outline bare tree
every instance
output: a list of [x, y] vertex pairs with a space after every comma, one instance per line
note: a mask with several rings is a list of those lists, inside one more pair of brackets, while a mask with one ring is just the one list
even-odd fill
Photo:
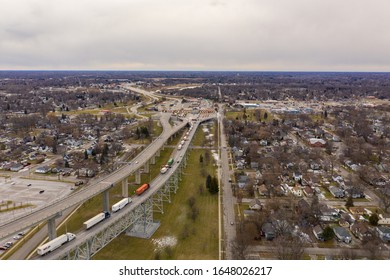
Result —
[[382, 206], [385, 210], [387, 213], [390, 206], [390, 196], [386, 193], [389, 193], [389, 187], [386, 187], [383, 191], [383, 193], [382, 193], [378, 196], [380, 200]]
[[241, 260], [245, 260], [246, 258], [246, 251], [250, 244], [249, 243], [250, 239], [251, 239], [248, 233], [244, 231], [242, 232], [238, 232], [236, 236], [235, 240], [232, 241], [231, 246], [233, 255], [233, 259]]
[[302, 240], [298, 237], [292, 236], [279, 236], [278, 238], [274, 240], [274, 243], [276, 243], [275, 249], [275, 252], [277, 259], [282, 260], [300, 260], [303, 258], [304, 250], [304, 244]]

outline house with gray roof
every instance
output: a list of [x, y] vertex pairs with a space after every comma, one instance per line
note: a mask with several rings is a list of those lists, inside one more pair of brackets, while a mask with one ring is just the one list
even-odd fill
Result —
[[338, 226], [337, 226], [333, 228], [334, 233], [336, 237], [339, 241], [341, 241], [345, 243], [351, 243], [352, 241], [352, 237], [350, 233], [346, 228]]
[[324, 241], [323, 234], [323, 230], [321, 226], [320, 225], [316, 225], [313, 229], [313, 231], [312, 229], [313, 233], [318, 240], [323, 241]]
[[260, 200], [256, 199], [254, 199], [250, 202], [249, 207], [252, 210], [261, 210], [262, 208], [262, 206]]
[[342, 190], [342, 189], [335, 186], [330, 186], [329, 189], [330, 193], [336, 198], [343, 198], [345, 195], [344, 190]]
[[262, 233], [268, 241], [269, 240], [273, 240], [276, 236], [276, 232], [274, 226], [273, 227], [272, 223], [264, 223], [262, 227]]
[[385, 242], [390, 242], [390, 227], [386, 226], [380, 226], [376, 228], [377, 234], [380, 239]]

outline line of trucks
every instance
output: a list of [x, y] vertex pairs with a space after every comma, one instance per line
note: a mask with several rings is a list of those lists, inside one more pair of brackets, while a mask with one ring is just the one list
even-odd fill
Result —
[[188, 138], [189, 134], [192, 129], [192, 126], [190, 126], [189, 130], [188, 130], [178, 146], [178, 150], [181, 150], [183, 146], [184, 145], [186, 140], [188, 140]]
[[[60, 247], [66, 243], [71, 241], [75, 239], [76, 235], [73, 233], [65, 233], [50, 241], [38, 247], [36, 251], [38, 255], [43, 256], [55, 250]], [[83, 223], [83, 229], [88, 230], [97, 224], [104, 220], [109, 218], [111, 215], [111, 213], [107, 211], [104, 211], [91, 218]], [[117, 212], [122, 209], [127, 205], [132, 202], [132, 199], [129, 197], [123, 199], [112, 205], [111, 209], [112, 213]], [[140, 195], [150, 188], [150, 184], [143, 184], [135, 191], [136, 195]]]
[[174, 162], [174, 159], [172, 158], [170, 158], [167, 163], [167, 164], [162, 167], [160, 171], [161, 174], [165, 174], [168, 170], [170, 168], [171, 168]]

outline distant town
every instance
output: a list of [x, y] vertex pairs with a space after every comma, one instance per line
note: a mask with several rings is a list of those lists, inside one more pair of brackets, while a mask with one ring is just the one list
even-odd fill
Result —
[[[136, 207], [137, 188], [146, 183], [153, 190], [153, 179], [175, 177], [165, 184], [175, 185], [175, 191], [151, 194], [151, 206], [156, 213], [150, 220], [159, 220], [158, 229], [139, 244], [134, 234], [128, 233], [137, 226], [130, 225], [88, 258], [97, 259], [311, 259], [390, 259], [390, 73], [238, 72], [24, 71], [0, 71], [0, 229], [66, 198], [84, 192], [130, 166], [140, 165], [127, 175], [126, 183], [114, 183], [105, 201], [112, 203], [125, 197], [129, 216], [139, 212]], [[0, 259], [34, 259], [46, 254], [35, 253], [48, 233], [44, 221], [0, 236]], [[62, 255], [78, 257], [70, 246], [80, 246], [82, 222], [101, 211], [101, 199], [90, 196], [60, 213], [64, 223], [57, 222], [58, 235], [72, 231], [77, 241], [67, 240]], [[167, 140], [152, 158], [141, 164], [138, 158], [158, 141]], [[137, 253], [126, 253], [115, 249], [131, 243]], [[88, 230], [99, 237], [101, 230], [115, 226], [102, 223], [99, 229]], [[167, 172], [175, 164], [181, 166], [175, 174]], [[164, 139], [167, 128], [178, 131]], [[164, 211], [159, 210], [163, 202], [169, 204]], [[54, 239], [57, 234], [52, 235], [49, 221], [49, 239]], [[46, 230], [38, 237], [38, 228]]]

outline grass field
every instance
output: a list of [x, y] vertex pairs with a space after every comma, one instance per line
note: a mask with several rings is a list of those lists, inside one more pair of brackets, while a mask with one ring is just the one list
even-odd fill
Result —
[[[161, 225], [151, 239], [141, 239], [127, 236], [123, 234], [114, 240], [97, 254], [93, 259], [137, 259], [141, 260], [160, 259], [218, 259], [218, 213], [217, 196], [209, 194], [204, 185], [207, 174], [214, 175], [215, 169], [211, 162], [206, 166], [201, 166], [199, 162], [199, 156], [205, 152], [199, 149], [191, 151], [189, 158], [187, 167], [184, 171], [184, 175], [179, 187], [178, 191], [172, 198], [172, 204], [164, 204], [164, 214], [154, 213], [154, 219], [160, 221]], [[199, 211], [195, 221], [190, 216], [192, 212], [188, 202], [189, 197], [195, 198], [195, 206]], [[202, 184], [203, 192], [199, 191]], [[168, 246], [162, 246], [161, 244], [168, 244]]]
[[[227, 111], [225, 115], [227, 119], [233, 119], [244, 120], [243, 115], [244, 114], [243, 110], [239, 110], [241, 111]], [[272, 121], [274, 117], [273, 116], [270, 112], [263, 109], [261, 109], [261, 121], [265, 121], [266, 123]], [[254, 116], [254, 109], [246, 109], [247, 121], [256, 121], [256, 119]], [[267, 112], [267, 119], [264, 119], [264, 113]]]

